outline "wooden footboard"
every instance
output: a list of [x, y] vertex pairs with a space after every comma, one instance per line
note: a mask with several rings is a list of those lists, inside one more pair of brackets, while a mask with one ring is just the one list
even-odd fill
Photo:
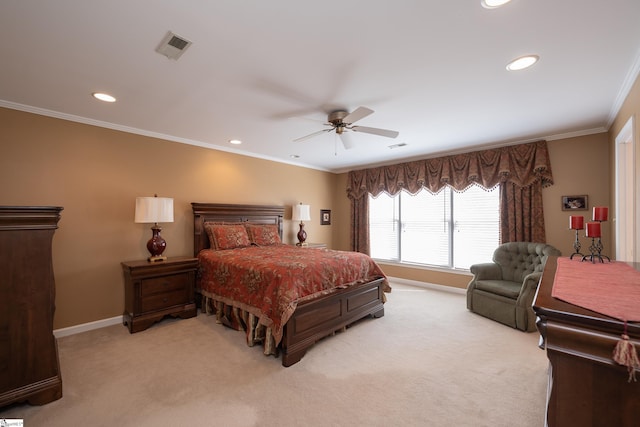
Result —
[[383, 278], [379, 278], [370, 282], [354, 286], [334, 294], [318, 299], [300, 303], [294, 313], [285, 326], [282, 344], [282, 364], [286, 367], [290, 366], [301, 360], [308, 348], [314, 345], [316, 341], [337, 331], [369, 315], [376, 317], [384, 316]]

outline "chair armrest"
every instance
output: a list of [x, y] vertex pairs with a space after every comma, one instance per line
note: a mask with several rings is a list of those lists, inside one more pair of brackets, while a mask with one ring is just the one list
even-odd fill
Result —
[[470, 267], [470, 271], [474, 276], [473, 281], [491, 279], [502, 280], [502, 272], [501, 268], [498, 264], [494, 263], [483, 263], [479, 264], [475, 264]]
[[533, 299], [537, 290], [541, 276], [542, 276], [542, 272], [535, 272], [531, 273], [524, 278], [522, 287], [519, 295], [516, 304], [520, 306], [529, 306], [533, 303]]

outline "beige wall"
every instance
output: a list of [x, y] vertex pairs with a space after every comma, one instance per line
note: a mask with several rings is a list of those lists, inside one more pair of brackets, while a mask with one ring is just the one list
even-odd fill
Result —
[[150, 225], [133, 223], [135, 197], [155, 194], [174, 198], [175, 222], [163, 225], [162, 235], [167, 241], [166, 256], [191, 255], [193, 250], [193, 225], [190, 202], [209, 202], [284, 205], [288, 207], [285, 225], [285, 242], [293, 243], [299, 226], [290, 221], [291, 205], [301, 201], [312, 205], [312, 220], [305, 226], [311, 242], [325, 242], [332, 248], [333, 226], [319, 226], [319, 209], [333, 209], [337, 176], [333, 174], [192, 146], [6, 109], [0, 108], [0, 205], [52, 205], [64, 207], [53, 244], [54, 269], [57, 293], [54, 325], [56, 329], [122, 315], [124, 305], [124, 292], [120, 261], [147, 258], [146, 242], [151, 236]]
[[[337, 175], [233, 154], [156, 139], [0, 108], [0, 205], [56, 205], [65, 207], [54, 241], [54, 268], [57, 292], [54, 328], [60, 328], [121, 315], [123, 310], [123, 285], [120, 261], [147, 257], [145, 244], [150, 236], [149, 225], [133, 223], [134, 197], [155, 194], [175, 198], [175, 223], [164, 225], [163, 234], [168, 243], [166, 255], [190, 255], [192, 251], [192, 223], [190, 202], [207, 202], [291, 205], [302, 200], [312, 206], [312, 221], [305, 226], [311, 242], [326, 242], [331, 248], [348, 250], [350, 205], [346, 195], [346, 174]], [[590, 206], [602, 204], [613, 208], [613, 140], [630, 115], [637, 116], [640, 111], [640, 84], [636, 82], [609, 133], [552, 141], [549, 146], [555, 184], [543, 191], [548, 242], [568, 255], [572, 252], [573, 234], [567, 227], [569, 213], [561, 210], [560, 199], [562, 195], [587, 194]], [[451, 273], [420, 268], [383, 265], [386, 273], [391, 276], [464, 288], [469, 279], [469, 273]], [[294, 243], [298, 225], [291, 222], [289, 208], [285, 225], [285, 242]], [[611, 222], [604, 224], [603, 239], [606, 254], [613, 255]], [[332, 226], [319, 226], [319, 209], [332, 209]], [[640, 148], [637, 153], [636, 170], [640, 165]], [[582, 237], [583, 248], [589, 243]], [[640, 235], [635, 236], [640, 248]]]
[[[566, 256], [572, 255], [575, 232], [568, 229], [570, 215], [583, 215], [586, 221], [590, 221], [592, 217], [591, 207], [596, 206], [610, 206], [610, 170], [608, 133], [601, 133], [593, 135], [550, 141], [548, 145], [554, 180], [554, 185], [543, 190], [543, 200], [545, 212], [546, 241], [560, 250]], [[588, 195], [589, 210], [570, 212], [561, 210], [561, 199], [563, 195]], [[604, 247], [603, 253], [612, 256], [612, 251], [610, 222], [603, 222], [602, 227], [602, 240]], [[582, 253], [588, 253], [589, 242], [581, 231]]]

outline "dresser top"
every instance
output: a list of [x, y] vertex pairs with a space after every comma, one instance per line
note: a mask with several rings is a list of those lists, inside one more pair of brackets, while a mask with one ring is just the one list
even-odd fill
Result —
[[62, 207], [46, 206], [0, 206], [0, 231], [5, 230], [18, 230], [41, 229], [54, 229], [58, 228], [57, 224], [60, 218], [60, 213], [63, 209]]

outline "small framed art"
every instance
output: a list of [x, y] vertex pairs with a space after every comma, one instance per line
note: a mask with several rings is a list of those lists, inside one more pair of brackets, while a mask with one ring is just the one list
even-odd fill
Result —
[[331, 223], [331, 210], [322, 209], [321, 211], [320, 209], [320, 224], [323, 225], [330, 225]]
[[569, 211], [588, 210], [588, 195], [579, 195], [577, 196], [562, 196], [562, 211]]

